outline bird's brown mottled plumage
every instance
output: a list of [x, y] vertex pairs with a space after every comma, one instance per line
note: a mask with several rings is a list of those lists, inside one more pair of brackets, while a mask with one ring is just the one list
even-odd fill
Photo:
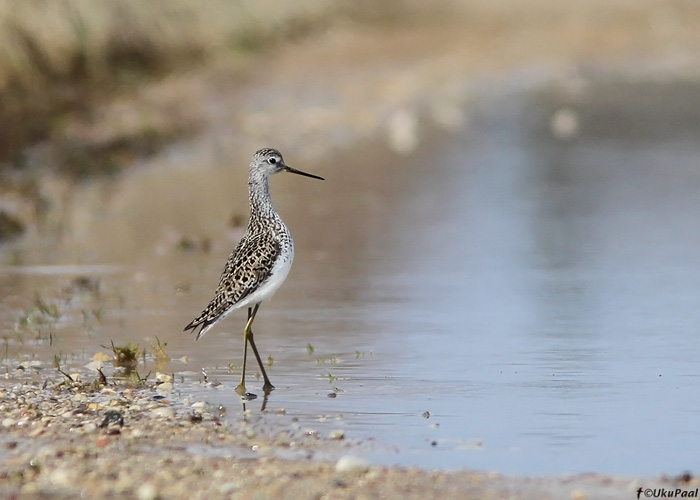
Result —
[[209, 326], [213, 325], [229, 310], [268, 280], [275, 262], [280, 256], [283, 245], [268, 233], [258, 233], [249, 238], [243, 238], [229, 257], [221, 276], [213, 298], [200, 315], [187, 325], [184, 331], [200, 329], [197, 339], [205, 333]]
[[289, 231], [272, 205], [269, 192], [269, 176], [284, 171], [323, 180], [323, 178], [294, 169], [285, 164], [281, 154], [275, 149], [265, 148], [256, 152], [251, 161], [248, 180], [250, 208], [251, 215], [245, 234], [228, 259], [221, 276], [213, 298], [202, 312], [186, 326], [185, 330], [199, 331], [196, 336], [198, 340], [210, 328], [230, 312], [248, 306], [248, 321], [244, 330], [244, 354], [241, 381], [236, 390], [242, 396], [245, 392], [246, 345], [251, 346], [265, 381], [264, 389], [268, 391], [274, 389], [267, 376], [262, 361], [253, 339], [252, 324], [261, 302], [271, 297], [287, 276], [294, 256], [293, 240]]

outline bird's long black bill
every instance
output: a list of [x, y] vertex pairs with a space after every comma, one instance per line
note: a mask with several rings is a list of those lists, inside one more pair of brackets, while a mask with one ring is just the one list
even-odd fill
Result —
[[285, 171], [296, 174], [320, 180], [325, 180], [324, 178], [319, 176], [301, 171], [290, 167], [285, 165]]

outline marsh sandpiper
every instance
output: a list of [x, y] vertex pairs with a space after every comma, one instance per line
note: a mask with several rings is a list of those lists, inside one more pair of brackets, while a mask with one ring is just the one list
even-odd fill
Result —
[[250, 164], [248, 181], [250, 212], [250, 217], [245, 234], [227, 261], [212, 299], [203, 311], [185, 327], [184, 331], [200, 329], [196, 336], [197, 340], [219, 321], [233, 311], [247, 307], [248, 317], [244, 330], [244, 352], [241, 379], [235, 391], [242, 396], [246, 394], [245, 377], [248, 342], [258, 362], [264, 381], [263, 391], [267, 394], [274, 388], [269, 379], [254, 341], [252, 325], [261, 303], [271, 297], [284, 281], [292, 265], [294, 250], [291, 234], [272, 204], [269, 189], [269, 177], [275, 173], [288, 172], [322, 180], [324, 178], [291, 168], [284, 161], [280, 151], [266, 147], [256, 152]]

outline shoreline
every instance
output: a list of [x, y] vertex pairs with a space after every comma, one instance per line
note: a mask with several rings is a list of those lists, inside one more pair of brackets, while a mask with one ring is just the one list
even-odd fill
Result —
[[[0, 392], [0, 442], [3, 458], [0, 473], [4, 486], [1, 498], [132, 498], [145, 499], [168, 498], [214, 499], [223, 498], [430, 498], [538, 498], [606, 499], [634, 497], [638, 488], [695, 489], [700, 482], [687, 472], [676, 477], [636, 478], [599, 474], [535, 477], [521, 477], [465, 469], [454, 471], [425, 470], [400, 466], [375, 466], [357, 456], [358, 443], [347, 442], [342, 434], [323, 436], [298, 426], [281, 412], [242, 412], [242, 418], [233, 422], [225, 418], [225, 410], [188, 397], [186, 388], [177, 396], [162, 388], [171, 382], [166, 376], [141, 388], [129, 384], [105, 385], [64, 382], [43, 389], [37, 384], [4, 384]], [[330, 451], [340, 457], [337, 461], [317, 460], [315, 454]], [[270, 418], [257, 418], [272, 414], [274, 422], [270, 426]], [[285, 452], [297, 458], [280, 458]]]

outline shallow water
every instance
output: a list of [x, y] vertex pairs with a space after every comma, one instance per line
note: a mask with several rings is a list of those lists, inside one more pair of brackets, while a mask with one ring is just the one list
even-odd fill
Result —
[[[432, 134], [415, 154], [404, 157], [374, 146], [335, 158], [332, 165], [299, 165], [287, 154], [289, 164], [327, 177], [325, 183], [294, 176], [278, 176], [271, 181], [275, 204], [295, 236], [297, 256], [289, 279], [269, 304], [263, 304], [255, 324], [256, 341], [264, 357], [274, 360], [269, 372], [276, 389], [265, 401], [252, 371], [247, 386], [261, 397], [245, 405], [251, 410], [283, 408], [289, 418], [323, 434], [342, 428], [350, 439], [374, 444], [358, 449], [374, 462], [445, 468], [469, 467], [524, 475], [591, 471], [640, 475], [678, 472], [693, 466], [700, 443], [700, 417], [697, 327], [700, 322], [700, 232], [696, 231], [700, 194], [700, 85], [601, 82], [579, 89], [571, 96], [557, 88], [489, 99], [469, 113], [466, 128], [457, 135]], [[18, 354], [43, 361], [46, 373], [53, 354], [61, 354], [66, 364], [82, 364], [104, 345], [131, 342], [150, 350], [158, 337], [173, 360], [168, 368], [205, 399], [228, 406], [228, 419], [241, 418], [240, 401], [234, 392], [240, 371], [244, 311], [232, 315], [197, 342], [181, 330], [208, 302], [228, 253], [242, 232], [225, 224], [232, 214], [246, 214], [244, 169], [231, 170], [223, 160], [196, 165], [185, 145], [171, 152], [168, 160], [118, 178], [85, 185], [72, 194], [58, 220], [15, 246], [3, 248], [5, 265], [0, 270], [0, 325], [5, 333], [6, 365], [13, 366]], [[551, 114], [564, 106], [577, 112], [580, 131], [570, 139], [556, 139], [549, 130]], [[60, 308], [58, 319], [36, 312], [35, 293]], [[197, 243], [209, 238], [209, 251], [180, 249], [182, 234]], [[79, 274], [99, 280], [99, 292], [70, 283]], [[15, 330], [17, 319], [33, 309], [41, 321]], [[202, 385], [202, 367], [219, 388]]]

